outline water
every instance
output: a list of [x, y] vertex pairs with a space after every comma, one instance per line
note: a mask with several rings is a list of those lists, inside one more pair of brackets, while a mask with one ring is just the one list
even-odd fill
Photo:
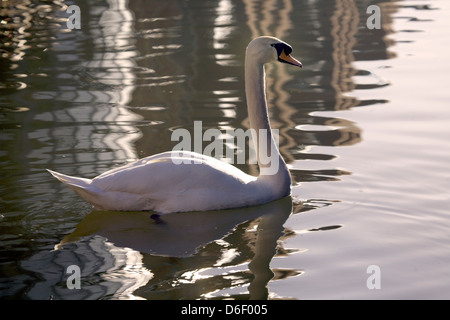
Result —
[[[450, 299], [449, 172], [450, 140], [447, 76], [450, 70], [449, 4], [444, 0], [371, 2], [346, 0], [334, 1], [153, 1], [139, 2], [121, 0], [77, 2], [81, 10], [81, 30], [67, 30], [66, 2], [4, 1], [1, 8], [0, 119], [1, 130], [0, 235], [0, 296], [4, 299], [308, 299]], [[175, 147], [169, 136], [177, 127], [192, 130], [194, 121], [202, 121], [203, 128], [247, 129], [243, 74], [244, 49], [251, 38], [263, 34], [271, 34], [290, 43], [305, 69], [299, 71], [280, 64], [268, 68], [267, 85], [272, 126], [280, 130], [280, 148], [295, 180], [292, 197], [259, 207], [222, 212], [188, 213], [167, 216], [162, 224], [153, 223], [149, 213], [97, 212], [48, 174], [45, 169], [91, 178], [111, 168]], [[367, 29], [367, 5], [378, 4], [381, 9], [382, 29]], [[68, 289], [73, 283], [69, 266], [80, 268], [80, 289]], [[240, 165], [241, 170], [255, 174], [255, 165]]]

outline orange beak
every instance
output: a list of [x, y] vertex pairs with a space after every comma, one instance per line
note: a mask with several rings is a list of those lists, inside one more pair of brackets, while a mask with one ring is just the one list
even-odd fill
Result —
[[302, 63], [294, 58], [290, 55], [286, 55], [284, 51], [284, 49], [279, 56], [279, 59], [289, 64], [302, 68]]

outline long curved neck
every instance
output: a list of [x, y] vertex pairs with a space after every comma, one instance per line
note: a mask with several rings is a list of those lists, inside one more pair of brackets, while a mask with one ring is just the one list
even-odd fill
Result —
[[[270, 126], [265, 93], [265, 76], [264, 65], [246, 55], [245, 66], [245, 84], [247, 103], [250, 125], [252, 129], [253, 137], [260, 173], [258, 180], [263, 181], [269, 181], [273, 188], [280, 189], [279, 192], [288, 194], [290, 191], [290, 185], [291, 181], [289, 171], [283, 159], [280, 154]], [[287, 187], [289, 191], [285, 190]]]

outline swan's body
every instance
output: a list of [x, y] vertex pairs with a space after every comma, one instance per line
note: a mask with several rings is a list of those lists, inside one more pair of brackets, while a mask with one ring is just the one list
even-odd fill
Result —
[[[289, 172], [272, 138], [266, 106], [264, 76], [264, 64], [276, 60], [301, 67], [301, 63], [290, 56], [291, 47], [280, 40], [272, 37], [259, 37], [250, 42], [246, 52], [245, 69], [246, 92], [250, 124], [257, 134], [256, 147], [261, 174], [257, 177], [247, 174], [227, 163], [214, 158], [191, 152], [171, 151], [144, 158], [128, 165], [107, 171], [93, 179], [86, 179], [64, 175], [49, 170], [51, 174], [74, 190], [84, 199], [97, 209], [133, 211], [150, 210], [162, 213], [188, 211], [200, 211], [243, 207], [261, 204], [281, 198], [290, 194], [291, 181]], [[276, 153], [276, 157], [270, 157], [275, 163], [265, 164], [260, 161], [261, 153], [264, 149]], [[267, 141], [265, 146], [260, 146], [258, 142]]]

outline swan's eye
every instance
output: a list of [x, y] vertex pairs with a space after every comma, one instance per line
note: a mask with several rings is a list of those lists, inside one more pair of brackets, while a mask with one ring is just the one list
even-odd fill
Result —
[[278, 61], [283, 63], [287, 63], [295, 66], [302, 67], [302, 63], [289, 55], [292, 53], [292, 47], [288, 45], [285, 43], [275, 43], [270, 45], [275, 48], [277, 51]]
[[292, 47], [288, 45], [285, 43], [274, 43], [270, 45], [275, 48], [277, 51], [278, 58], [282, 53], [284, 51], [285, 54], [288, 55], [292, 53]]

